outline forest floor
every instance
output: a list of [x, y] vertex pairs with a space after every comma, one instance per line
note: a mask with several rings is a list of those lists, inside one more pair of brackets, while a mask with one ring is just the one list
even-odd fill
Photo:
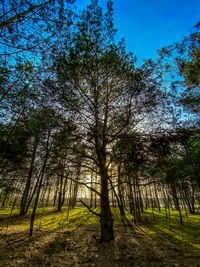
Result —
[[200, 215], [189, 215], [189, 218], [183, 213], [183, 218], [184, 226], [180, 225], [177, 212], [171, 210], [171, 218], [166, 220], [164, 209], [160, 212], [154, 211], [154, 220], [150, 210], [145, 210], [141, 217], [142, 221], [136, 226], [132, 224], [132, 219], [129, 214], [126, 220], [121, 220], [117, 209], [113, 209], [114, 217], [114, 230], [115, 240], [108, 243], [100, 243], [94, 237], [99, 238], [100, 232], [98, 217], [89, 212], [86, 208], [77, 208], [70, 210], [69, 219], [66, 220], [67, 213], [65, 207], [62, 212], [57, 212], [53, 209], [38, 209], [33, 236], [29, 237], [29, 233], [30, 213], [22, 217], [18, 216], [19, 210], [15, 209], [8, 228], [7, 227], [8, 218], [10, 209], [0, 209], [0, 266], [12, 266], [16, 267], [21, 266], [28, 266], [32, 267], [43, 266], [83, 266], [87, 267], [94, 266], [100, 267], [157, 266], [200, 266]]

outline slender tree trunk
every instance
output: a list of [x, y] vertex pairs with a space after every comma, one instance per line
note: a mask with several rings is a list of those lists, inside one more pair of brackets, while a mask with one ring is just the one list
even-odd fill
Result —
[[[95, 192], [94, 206], [96, 209], [97, 205], [97, 193]], [[96, 189], [97, 186], [97, 171], [96, 169], [95, 183], [95, 191], [97, 188]]]
[[67, 215], [66, 219], [68, 220], [69, 216], [70, 204], [71, 197], [72, 183], [72, 179], [70, 182], [69, 194], [68, 197], [68, 204], [67, 211]]
[[17, 196], [16, 196], [13, 203], [9, 216], [7, 224], [7, 228], [8, 228], [11, 221], [11, 219], [12, 213], [16, 204], [17, 200]]
[[64, 183], [62, 196], [61, 205], [62, 207], [64, 204], [66, 192], [66, 190], [68, 179], [66, 176]]
[[41, 194], [41, 198], [39, 200], [39, 207], [40, 205], [43, 209], [44, 205], [44, 202], [47, 190], [48, 186], [48, 182], [45, 186], [45, 189], [44, 187]]
[[156, 199], [159, 212], [161, 211], [160, 208], [160, 204], [157, 192], [157, 189], [155, 184], [154, 182], [154, 187], [155, 195]]
[[149, 206], [149, 202], [147, 189], [145, 186], [145, 209], [147, 210]]
[[151, 204], [152, 214], [153, 220], [155, 220], [154, 209], [153, 195], [152, 194], [151, 187], [149, 184], [149, 190], [150, 194]]
[[41, 169], [38, 175], [38, 177], [36, 183], [34, 187], [31, 195], [26, 206], [25, 215], [27, 213], [30, 205], [36, 192], [39, 182], [39, 176], [40, 178]]
[[[124, 207], [123, 198], [120, 185], [121, 183], [121, 161], [120, 164], [118, 166], [118, 177], [117, 175], [118, 181], [118, 190], [119, 198], [118, 203], [119, 201], [118, 205], [120, 210], [120, 214], [121, 216], [125, 216], [125, 215]], [[117, 196], [116, 197], [117, 199]]]
[[127, 177], [128, 181], [127, 181], [129, 192], [128, 197], [129, 195], [129, 201], [130, 213], [133, 215], [134, 219], [134, 224], [136, 224], [137, 220], [136, 216], [135, 207], [134, 199], [133, 194], [133, 190], [131, 182], [131, 176], [130, 172], [128, 172], [128, 176]]
[[64, 169], [62, 172], [62, 175], [60, 176], [60, 180], [59, 184], [60, 188], [59, 189], [58, 202], [57, 211], [61, 211], [62, 205], [62, 200], [63, 186], [64, 173]]
[[51, 131], [51, 129], [49, 129], [48, 134], [46, 146], [46, 153], [43, 165], [41, 171], [39, 182], [38, 190], [37, 192], [35, 201], [31, 217], [30, 226], [30, 236], [32, 236], [33, 232], [34, 223], [36, 212], [36, 211], [38, 204], [40, 193], [40, 192], [42, 185], [44, 175], [46, 167], [46, 166], [50, 151], [51, 148], [49, 148], [49, 142]]
[[9, 194], [9, 192], [10, 191], [6, 190], [5, 195], [2, 202], [1, 208], [4, 208], [5, 206], [6, 200]]
[[164, 204], [165, 208], [165, 212], [166, 218], [168, 218], [167, 209], [167, 201], [165, 192], [164, 187], [164, 183], [162, 183], [162, 187], [163, 199]]
[[49, 202], [50, 196], [52, 185], [50, 185], [48, 191], [48, 193], [47, 198], [45, 206], [48, 207], [49, 206]]
[[176, 208], [178, 210], [179, 214], [180, 222], [182, 226], [183, 224], [183, 223], [181, 211], [179, 201], [177, 194], [176, 187], [173, 181], [173, 177], [172, 179], [172, 183], [171, 183], [173, 195]]
[[56, 204], [57, 196], [59, 188], [59, 177], [57, 177], [56, 189], [55, 190], [54, 197], [54, 201], [53, 205], [55, 208]]
[[76, 175], [75, 184], [74, 182], [73, 196], [71, 200], [71, 205], [73, 209], [76, 205], [78, 190], [78, 183], [80, 176], [81, 166], [81, 162], [80, 165], [79, 164], [78, 169]]
[[[93, 206], [93, 191], [91, 191], [90, 196], [90, 208], [94, 207]], [[91, 174], [91, 187], [93, 187], [93, 171]]]
[[26, 209], [26, 207], [28, 199], [30, 188], [31, 182], [34, 166], [35, 159], [36, 155], [36, 152], [38, 144], [38, 137], [35, 137], [35, 139], [34, 143], [32, 156], [30, 166], [28, 175], [25, 187], [21, 201], [20, 206], [20, 215], [24, 215], [26, 214], [28, 209]]

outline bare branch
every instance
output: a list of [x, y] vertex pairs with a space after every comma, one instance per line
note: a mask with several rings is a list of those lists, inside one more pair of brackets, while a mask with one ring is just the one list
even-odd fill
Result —
[[101, 218], [101, 214], [99, 214], [95, 212], [85, 203], [81, 200], [77, 201], [80, 202], [92, 213], [97, 216]]

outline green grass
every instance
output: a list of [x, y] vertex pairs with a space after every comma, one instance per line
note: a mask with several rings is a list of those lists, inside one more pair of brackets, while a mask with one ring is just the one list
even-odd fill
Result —
[[[95, 216], [91, 213], [85, 208], [78, 208], [70, 209], [68, 220], [67, 217], [67, 209], [63, 207], [62, 211], [58, 212], [52, 208], [38, 208], [36, 213], [36, 217], [34, 227], [37, 230], [53, 230], [67, 228], [74, 228], [84, 226], [88, 226], [88, 227], [93, 225], [97, 226], [99, 223], [99, 218]], [[12, 218], [9, 227], [10, 230], [14, 229], [18, 231], [23, 230], [28, 230], [30, 225], [30, 218], [32, 210], [30, 209], [27, 215], [22, 217], [18, 216], [19, 212], [19, 209], [14, 209], [12, 214]], [[8, 209], [0, 209], [0, 218], [3, 218], [0, 222], [0, 228], [4, 229], [7, 227], [7, 223], [10, 211], [9, 207]], [[97, 207], [96, 212], [100, 211]]]
[[179, 240], [183, 245], [187, 244], [192, 246], [195, 248], [200, 249], [200, 215], [192, 214], [192, 215], [188, 213], [188, 218], [183, 211], [183, 215], [182, 213], [183, 219], [183, 225], [180, 224], [179, 216], [178, 211], [172, 210], [170, 211], [171, 215], [170, 219], [165, 217], [165, 212], [162, 208], [161, 211], [155, 210], [154, 213], [154, 220], [153, 218], [151, 210], [146, 210], [141, 216], [142, 222], [139, 224], [142, 228], [144, 230], [150, 231], [152, 234], [157, 235], [166, 239], [166, 240], [170, 238], [178, 242]]
[[[187, 243], [195, 248], [200, 249], [200, 215], [194, 215], [188, 214], [188, 218], [183, 211], [183, 225], [180, 224], [178, 213], [177, 211], [171, 210], [171, 218], [166, 218], [164, 208], [159, 212], [156, 208], [154, 211], [154, 220], [153, 218], [151, 210], [145, 210], [141, 215], [141, 223], [136, 224], [144, 231], [147, 231], [153, 235], [160, 237], [158, 238], [172, 239], [176, 242], [180, 241], [183, 245]], [[69, 228], [90, 227], [99, 227], [99, 218], [90, 212], [84, 207], [80, 207], [78, 208], [70, 209], [68, 221], [67, 218], [67, 208], [63, 208], [61, 212], [57, 212], [52, 208], [38, 208], [37, 211], [34, 227], [35, 230], [60, 230]], [[28, 214], [22, 217], [18, 216], [19, 212], [19, 209], [14, 209], [11, 221], [8, 230], [13, 231], [25, 231], [29, 230], [31, 210], [29, 210]], [[7, 230], [7, 223], [10, 209], [0, 209], [0, 226], [1, 230]], [[121, 218], [117, 208], [112, 208], [112, 212], [114, 216], [114, 226], [123, 226], [125, 221]], [[127, 218], [132, 224], [133, 220], [132, 215], [127, 213]], [[94, 211], [99, 212], [99, 207]]]
[[[133, 216], [127, 212], [126, 217], [122, 218], [117, 208], [112, 208], [114, 223], [114, 228], [115, 242], [105, 246], [101, 246], [94, 240], [93, 235], [98, 238], [100, 234], [99, 218], [90, 212], [84, 207], [78, 207], [70, 210], [68, 220], [67, 217], [67, 209], [65, 206], [59, 213], [53, 208], [37, 208], [33, 237], [29, 238], [28, 234], [30, 225], [31, 209], [26, 216], [19, 216], [19, 210], [15, 209], [8, 229], [7, 225], [10, 209], [0, 209], [0, 258], [5, 264], [1, 266], [19, 266], [17, 261], [22, 262], [26, 261], [25, 267], [32, 261], [32, 266], [42, 266], [45, 259], [47, 263], [53, 258], [56, 262], [60, 260], [63, 262], [62, 266], [74, 257], [78, 259], [81, 254], [89, 260], [95, 261], [95, 255], [99, 257], [99, 264], [102, 264], [102, 260], [113, 255], [113, 261], [111, 266], [115, 266], [116, 254], [119, 258], [119, 262], [131, 262], [139, 266], [199, 266], [195, 264], [200, 260], [200, 215], [188, 215], [187, 218], [183, 210], [183, 225], [180, 224], [178, 211], [170, 210], [171, 218], [165, 218], [165, 210], [161, 208], [161, 212], [154, 208], [154, 219], [151, 210], [145, 210], [141, 215], [141, 222], [136, 225], [133, 224]], [[100, 212], [99, 208], [93, 209], [98, 213]], [[64, 248], [68, 248], [67, 253]], [[35, 255], [32, 259], [31, 255]], [[52, 266], [48, 264], [46, 266]], [[121, 266], [127, 266], [122, 264]]]

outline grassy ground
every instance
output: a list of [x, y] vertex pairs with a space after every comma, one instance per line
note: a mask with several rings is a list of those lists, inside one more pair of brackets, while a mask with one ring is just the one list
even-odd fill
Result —
[[200, 266], [200, 215], [195, 215], [183, 216], [184, 226], [180, 225], [177, 211], [171, 211], [171, 218], [166, 220], [164, 210], [158, 211], [154, 211], [154, 219], [150, 210], [146, 210], [141, 216], [142, 222], [133, 226], [131, 215], [127, 214], [127, 219], [121, 219], [117, 209], [113, 209], [114, 221], [115, 241], [106, 244], [97, 242], [94, 237], [98, 238], [100, 234], [99, 223], [99, 218], [91, 213], [85, 208], [77, 208], [70, 210], [69, 219], [67, 220], [67, 212], [65, 208], [61, 212], [57, 212], [53, 209], [38, 209], [35, 224], [35, 228], [33, 238], [28, 236], [30, 217], [30, 213], [22, 217], [18, 216], [19, 210], [15, 209], [8, 229], [7, 225], [10, 209], [0, 209], [0, 266], [82, 266], [97, 266], [101, 267], [114, 266], [120, 267], [133, 266]]

